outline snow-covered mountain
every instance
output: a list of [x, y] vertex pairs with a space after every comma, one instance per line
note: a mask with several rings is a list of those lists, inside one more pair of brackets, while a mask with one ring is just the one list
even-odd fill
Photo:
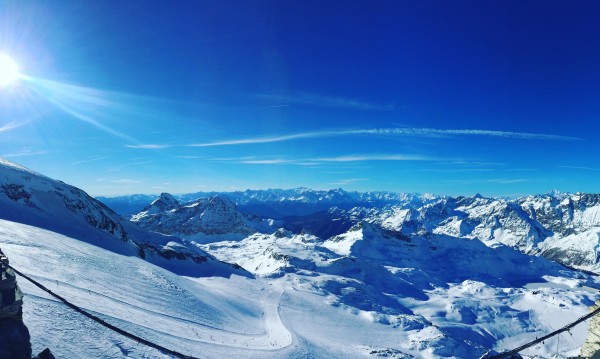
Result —
[[140, 257], [181, 274], [198, 275], [210, 275], [217, 274], [229, 276], [233, 273], [243, 274], [243, 270], [235, 266], [220, 262], [207, 253], [177, 237], [148, 232], [129, 222], [124, 220], [101, 202], [89, 196], [82, 190], [47, 177], [9, 161], [0, 159], [0, 218], [51, 230], [72, 237], [81, 239], [100, 247], [122, 254]]
[[[476, 239], [451, 237], [443, 234], [428, 234], [410, 237], [375, 223], [361, 222], [343, 234], [324, 240], [309, 234], [296, 234], [283, 230], [270, 234], [257, 233], [240, 241], [210, 243], [201, 247], [223, 260], [236, 262], [259, 277], [270, 281], [288, 283], [295, 293], [318, 295], [330, 306], [365, 319], [365, 323], [374, 323], [396, 329], [397, 346], [390, 348], [375, 346], [363, 346], [372, 357], [413, 358], [478, 358], [492, 348], [499, 350], [515, 347], [537, 336], [543, 326], [555, 328], [589, 300], [588, 293], [579, 292], [572, 284], [596, 286], [596, 279], [573, 271], [540, 257], [534, 257], [500, 244], [493, 248]], [[586, 335], [580, 326], [575, 337], [562, 338], [562, 351], [574, 353], [583, 342], [573, 338]], [[532, 355], [546, 356], [556, 344], [554, 340], [527, 352]], [[318, 324], [328, 327], [332, 324], [317, 317], [312, 327], [315, 332]]]
[[442, 234], [462, 238], [476, 238], [491, 246], [502, 244], [519, 250], [525, 253], [542, 256], [570, 266], [600, 272], [600, 256], [597, 249], [600, 245], [600, 195], [576, 193], [578, 194], [549, 194], [525, 197], [511, 200], [498, 198], [468, 197], [445, 197], [417, 206], [397, 206], [379, 211], [364, 218], [367, 222], [381, 224], [383, 228], [401, 232], [408, 236], [417, 236], [427, 233]]
[[[248, 219], [249, 211], [255, 211], [253, 222], [267, 221], [265, 214], [272, 214], [279, 219], [278, 224], [258, 226], [251, 223], [246, 225], [254, 230], [246, 230], [240, 219], [243, 215], [233, 211], [227, 215], [219, 215], [201, 225], [207, 229], [199, 229], [198, 221], [193, 225], [180, 220], [166, 219], [164, 213], [160, 216], [155, 212], [149, 217], [146, 209], [135, 218], [154, 218], [147, 223], [143, 220], [139, 223], [150, 229], [163, 233], [188, 236], [198, 233], [241, 233], [238, 238], [255, 231], [272, 233], [277, 226], [297, 232], [307, 231], [323, 239], [344, 233], [354, 225], [362, 221], [377, 224], [410, 237], [428, 234], [442, 234], [462, 238], [478, 238], [488, 245], [503, 244], [529, 254], [541, 255], [566, 265], [594, 271], [600, 271], [600, 215], [600, 195], [579, 193], [571, 194], [556, 192], [513, 199], [497, 198], [486, 198], [480, 195], [455, 197], [377, 192], [347, 192], [342, 190], [318, 191], [299, 188], [290, 190], [262, 190], [211, 194], [211, 198], [230, 199]], [[194, 198], [202, 193], [170, 197], [171, 201]], [[207, 222], [214, 222], [225, 228], [210, 228]], [[189, 203], [203, 203], [208, 199], [199, 199]], [[183, 214], [189, 212], [190, 208], [178, 210]]]
[[[278, 219], [285, 216], [304, 216], [313, 214], [320, 211], [326, 211], [333, 207], [347, 210], [355, 207], [378, 208], [391, 204], [404, 204], [414, 202], [419, 203], [436, 197], [429, 195], [406, 194], [387, 192], [348, 192], [341, 189], [324, 190], [313, 190], [306, 188], [297, 188], [295, 189], [283, 189], [251, 190], [231, 192], [200, 192], [188, 194], [182, 194], [173, 196], [180, 202], [185, 203], [193, 202], [200, 198], [205, 198], [218, 195], [228, 198], [237, 205], [239, 210], [243, 212]], [[135, 194], [137, 195], [106, 197], [98, 197], [98, 199], [123, 216], [128, 217], [141, 211], [157, 197], [153, 195], [149, 195]]]
[[182, 205], [171, 194], [163, 193], [141, 212], [132, 216], [131, 221], [148, 230], [165, 234], [175, 235], [201, 242], [228, 239], [240, 239], [255, 232], [250, 220], [236, 209], [236, 205], [227, 198], [222, 196], [213, 196]]
[[341, 189], [325, 190], [313, 190], [306, 188], [298, 188], [287, 190], [276, 189], [266, 190], [248, 190], [241, 192], [224, 193], [237, 204], [242, 211], [275, 218], [280, 218], [286, 216], [302, 216], [312, 214], [319, 211], [328, 210], [332, 207], [337, 207], [343, 209], [350, 209], [355, 207], [378, 208], [389, 204], [408, 203], [416, 200], [420, 201], [426, 197], [413, 194], [400, 194], [388, 192], [348, 192]]
[[[587, 313], [590, 305], [599, 300], [600, 277], [570, 269], [543, 257], [554, 253], [561, 258], [591, 261], [597, 241], [594, 196], [555, 194], [514, 199], [389, 195], [390, 202], [350, 199], [342, 206], [322, 208], [330, 195], [337, 200], [345, 194], [301, 189], [288, 192], [278, 211], [297, 202], [300, 209], [276, 221], [242, 212], [231, 197], [215, 195], [189, 201], [184, 197], [165, 194], [150, 199], [134, 220], [157, 231], [189, 235], [190, 240], [147, 231], [125, 220], [80, 190], [3, 160], [0, 168], [0, 246], [15, 266], [78, 305], [110, 323], [156, 343], [195, 357], [296, 358], [477, 358], [491, 350], [500, 351], [513, 348], [560, 327]], [[169, 357], [85, 320], [26, 281], [18, 281], [24, 293], [23, 320], [28, 327], [34, 352], [48, 347], [60, 358], [98, 357], [115, 358]], [[586, 339], [586, 324], [572, 328], [572, 335], [551, 339], [524, 352], [527, 356], [550, 357], [559, 345], [561, 355], [575, 356]], [[266, 195], [267, 208], [275, 208]], [[252, 205], [261, 206], [256, 196]]]

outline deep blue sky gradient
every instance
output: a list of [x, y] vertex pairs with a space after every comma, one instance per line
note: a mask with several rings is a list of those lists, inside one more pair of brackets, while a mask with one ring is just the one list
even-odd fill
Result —
[[[4, 1], [0, 3], [0, 52], [12, 55], [20, 63], [24, 79], [0, 91], [0, 155], [96, 194], [181, 192], [298, 186], [452, 194], [517, 195], [551, 190], [600, 192], [599, 125], [600, 62], [600, 4], [591, 1], [280, 1]], [[276, 137], [308, 133], [313, 135], [275, 141], [227, 142], [236, 140]], [[384, 134], [365, 131], [377, 129], [430, 129], [422, 132]], [[189, 146], [223, 141], [230, 144], [217, 146]], [[474, 130], [459, 135], [446, 130]], [[476, 131], [503, 131], [486, 135]]]

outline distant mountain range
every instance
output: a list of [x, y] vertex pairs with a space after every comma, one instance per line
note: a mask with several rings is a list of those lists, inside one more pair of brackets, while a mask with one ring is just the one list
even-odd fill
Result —
[[144, 209], [133, 216], [132, 221], [149, 230], [197, 239], [201, 236], [216, 235], [220, 238], [242, 238], [253, 232], [272, 233], [279, 227], [296, 233], [309, 232], [324, 240], [342, 234], [358, 223], [365, 222], [408, 237], [442, 234], [458, 238], [479, 239], [491, 247], [502, 244], [532, 255], [540, 255], [566, 265], [593, 271], [600, 271], [600, 252], [596, 249], [600, 242], [600, 195], [579, 193], [571, 194], [556, 192], [513, 199], [497, 198], [486, 198], [480, 195], [455, 197], [381, 192], [347, 192], [343, 190], [318, 191], [304, 188], [286, 190], [250, 190], [242, 192], [198, 193], [174, 196], [163, 194], [152, 203], [153, 197], [139, 195], [98, 199], [128, 215], [126, 209], [136, 202], [139, 207], [145, 199]]
[[[600, 241], [600, 195], [552, 193], [511, 199], [464, 196], [455, 197], [381, 192], [316, 191], [308, 189], [276, 190], [148, 196], [142, 195], [110, 198], [104, 204], [79, 189], [4, 160], [0, 160], [0, 245], [16, 261], [16, 265], [93, 310], [115, 318], [115, 322], [190, 353], [216, 358], [238, 356], [259, 358], [308, 357], [478, 358], [492, 350], [510, 349], [568, 323], [588, 312], [588, 307], [600, 298], [595, 288], [600, 288], [598, 245]], [[33, 322], [34, 339], [66, 358], [85, 351], [87, 357], [97, 357], [111, 349], [115, 357], [138, 353], [132, 357], [145, 356], [133, 343], [82, 344], [72, 338], [82, 337], [83, 329], [73, 330], [67, 315], [57, 320], [55, 312], [66, 310], [58, 305], [47, 311], [47, 299], [38, 298], [29, 286], [24, 286], [27, 304], [24, 318]], [[577, 356], [586, 336], [586, 327], [576, 327], [572, 337], [560, 337], [561, 348]], [[550, 341], [529, 351], [530, 356], [550, 357], [558, 344]], [[47, 325], [57, 323], [64, 339], [59, 346], [47, 334]], [[94, 342], [105, 335], [95, 331]], [[108, 207], [113, 206], [120, 211], [120, 216]]]
[[[197, 199], [218, 196], [226, 197], [237, 205], [240, 211], [278, 219], [287, 216], [301, 216], [308, 215], [335, 207], [346, 209], [357, 207], [364, 207], [368, 208], [381, 207], [391, 204], [404, 203], [415, 201], [420, 202], [429, 195], [405, 194], [386, 192], [348, 192], [341, 189], [335, 189], [326, 191], [305, 188], [287, 189], [250, 190], [233, 192], [200, 192], [188, 194], [173, 195], [180, 203], [191, 202]], [[136, 195], [108, 197], [96, 197], [118, 213], [126, 217], [138, 213], [156, 198], [156, 195], [134, 194]]]
[[163, 193], [139, 213], [132, 216], [130, 221], [150, 231], [171, 235], [175, 235], [201, 242], [208, 242], [227, 239], [240, 239], [258, 231], [265, 232], [272, 232], [276, 230], [273, 226], [277, 221], [263, 221], [254, 216], [245, 215], [238, 211], [236, 205], [226, 197], [217, 195], [196, 200], [182, 205], [171, 194]]

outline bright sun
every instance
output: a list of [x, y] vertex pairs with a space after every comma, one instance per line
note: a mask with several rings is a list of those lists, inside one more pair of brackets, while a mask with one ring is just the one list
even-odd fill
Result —
[[15, 81], [20, 76], [18, 64], [10, 57], [4, 54], [0, 54], [0, 88], [8, 85]]

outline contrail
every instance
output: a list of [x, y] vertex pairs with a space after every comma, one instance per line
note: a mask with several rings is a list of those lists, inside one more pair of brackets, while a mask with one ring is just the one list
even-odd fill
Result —
[[187, 146], [196, 147], [225, 146], [233, 145], [256, 144], [264, 143], [281, 142], [299, 139], [304, 139], [324, 137], [336, 137], [352, 135], [404, 136], [423, 137], [430, 137], [471, 136], [481, 136], [507, 138], [526, 140], [541, 140], [572, 141], [583, 140], [577, 137], [547, 134], [488, 130], [470, 129], [444, 129], [422, 128], [374, 128], [372, 129], [352, 129], [319, 131], [307, 132], [284, 135], [260, 137], [226, 140], [192, 144]]

